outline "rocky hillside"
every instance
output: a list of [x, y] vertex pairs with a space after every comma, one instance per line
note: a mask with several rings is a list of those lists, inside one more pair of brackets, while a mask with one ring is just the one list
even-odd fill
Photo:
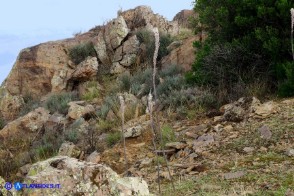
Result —
[[[190, 10], [180, 11], [171, 22], [152, 11], [149, 7], [141, 6], [130, 10], [119, 12], [117, 17], [104, 25], [96, 27], [87, 32], [68, 39], [40, 44], [21, 51], [8, 77], [0, 88], [0, 177], [0, 194], [31, 195], [159, 195], [158, 182], [161, 186], [161, 195], [293, 195], [294, 169], [294, 154], [293, 121], [294, 99], [270, 101], [263, 103], [256, 98], [241, 98], [235, 102], [218, 108], [215, 99], [209, 89], [187, 85], [184, 76], [185, 72], [189, 70], [195, 58], [195, 50], [192, 43], [203, 38], [193, 34], [188, 20], [196, 14]], [[155, 48], [153, 30], [156, 26], [160, 32], [160, 45], [157, 58], [159, 68], [155, 79], [158, 101], [150, 100], [148, 95], [152, 90], [152, 78], [153, 56]], [[37, 189], [7, 190], [1, 187], [6, 182], [20, 181], [25, 184], [40, 183], [54, 184], [55, 189]], [[122, 138], [126, 138], [125, 152]], [[155, 125], [161, 129], [154, 129]], [[174, 183], [175, 190], [171, 189]]]

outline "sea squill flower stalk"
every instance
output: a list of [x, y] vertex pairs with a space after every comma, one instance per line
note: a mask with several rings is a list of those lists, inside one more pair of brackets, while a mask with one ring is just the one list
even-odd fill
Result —
[[124, 118], [125, 110], [125, 104], [124, 99], [122, 95], [119, 96], [120, 103], [121, 109], [120, 107], [121, 114], [122, 128], [121, 126], [122, 130], [122, 135], [124, 150], [125, 167], [126, 171], [125, 172], [127, 171], [128, 167], [128, 163], [126, 153], [126, 145], [124, 133], [124, 124], [125, 116]]
[[[160, 45], [160, 38], [158, 28], [153, 28], [153, 31], [155, 39], [155, 49], [153, 59], [153, 85], [154, 101], [156, 107], [157, 100], [156, 81], [157, 65], [157, 61], [158, 53]], [[173, 190], [175, 190], [175, 188], [172, 176], [170, 170], [166, 154], [164, 149], [161, 149], [163, 153], [165, 162], [166, 164], [170, 179], [172, 184]], [[160, 123], [158, 116], [159, 115], [156, 115], [156, 119], [158, 127], [157, 128], [160, 138], [160, 144], [162, 144], [163, 143], [161, 130]], [[154, 136], [155, 137], [156, 129], [156, 127], [153, 119], [152, 121], [152, 129], [153, 127]], [[161, 194], [160, 187], [160, 181], [159, 184], [159, 191]], [[155, 140], [156, 139], [154, 137], [154, 143], [154, 144], [156, 148]], [[154, 112], [152, 111], [151, 111], [149, 112]], [[152, 103], [151, 101], [150, 103]], [[153, 118], [153, 116], [151, 117]], [[150, 94], [151, 96], [151, 93]], [[153, 111], [153, 108], [152, 109]], [[158, 179], [159, 181], [159, 178]]]

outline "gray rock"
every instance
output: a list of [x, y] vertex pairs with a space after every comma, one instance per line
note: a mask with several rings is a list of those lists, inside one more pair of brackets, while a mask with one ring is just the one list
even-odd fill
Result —
[[[57, 156], [44, 161], [33, 164], [28, 173], [28, 174], [23, 183], [46, 183], [50, 184], [55, 183], [60, 183], [61, 188], [57, 189], [34, 189], [34, 195], [54, 195], [58, 196], [67, 195], [149, 195], [148, 185], [143, 179], [135, 177], [128, 177], [122, 178], [111, 169], [108, 167], [100, 164], [96, 164], [77, 160], [77, 159], [64, 156]], [[24, 189], [23, 195], [27, 195], [30, 189]]]
[[187, 147], [187, 144], [180, 142], [169, 142], [171, 143], [167, 143], [165, 146], [169, 148], [174, 148], [180, 150], [181, 149], [185, 149], [183, 148]]
[[268, 126], [265, 125], [263, 126], [260, 128], [259, 127], [260, 136], [261, 138], [269, 140], [272, 136], [272, 132], [270, 130]]
[[66, 142], [62, 144], [59, 150], [58, 155], [62, 156], [66, 156], [71, 157], [78, 158], [81, 152], [78, 147], [77, 147], [71, 142]]
[[224, 174], [224, 178], [228, 180], [233, 179], [239, 178], [243, 177], [246, 173], [245, 171], [236, 171], [238, 172], [234, 172], [226, 173]]
[[98, 62], [96, 57], [89, 57], [87, 58], [77, 66], [76, 70], [70, 75], [69, 79], [87, 80], [88, 80], [92, 77], [96, 75], [98, 71]]
[[290, 157], [294, 157], [294, 149], [289, 149], [286, 151], [286, 155]]
[[96, 151], [95, 151], [89, 155], [86, 159], [87, 162], [98, 163], [99, 163], [101, 158], [100, 153], [99, 153]]
[[75, 102], [70, 102], [68, 103], [69, 107], [68, 111], [68, 115], [71, 119], [75, 119], [75, 120], [85, 116], [85, 115], [90, 114], [95, 112], [95, 108], [92, 105], [88, 104], [87, 104], [83, 101], [73, 101]]
[[144, 128], [140, 125], [136, 125], [138, 126], [131, 127], [125, 130], [124, 131], [124, 136], [125, 138], [136, 137], [140, 136], [142, 133], [142, 129]]
[[252, 147], [246, 147], [242, 150], [247, 153], [252, 153], [254, 150], [254, 148]]

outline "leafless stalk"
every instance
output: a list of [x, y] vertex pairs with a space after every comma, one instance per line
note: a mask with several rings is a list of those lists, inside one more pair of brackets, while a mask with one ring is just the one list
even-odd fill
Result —
[[160, 176], [159, 159], [158, 160], [159, 154], [158, 156], [157, 149], [155, 139], [156, 134], [155, 131], [156, 127], [155, 126], [153, 115], [153, 97], [151, 93], [150, 91], [147, 99], [148, 106], [147, 104], [149, 114], [150, 116], [152, 135], [152, 141], [155, 154], [156, 152], [157, 165], [157, 169], [158, 185], [159, 193], [161, 194]]
[[124, 118], [125, 108], [125, 104], [124, 99], [122, 95], [119, 96], [119, 97], [121, 108], [121, 114], [122, 126], [121, 124], [122, 128], [121, 126], [122, 130], [122, 136], [124, 148], [124, 152], [125, 166], [125, 171], [126, 169], [125, 173], [127, 171], [128, 167], [128, 163], [126, 153], [126, 145], [124, 133]]
[[[157, 62], [158, 52], [160, 44], [160, 40], [158, 28], [153, 28], [153, 30], [155, 38], [155, 49], [153, 59], [153, 83], [154, 101], [156, 106], [157, 100], [156, 81], [157, 66], [156, 68]], [[172, 176], [170, 170], [166, 154], [163, 148], [163, 152], [164, 158], [171, 181], [173, 189], [175, 192], [175, 188]], [[156, 115], [156, 119], [158, 128], [158, 132], [160, 137], [160, 142], [162, 145], [162, 135], [159, 118], [158, 119], [158, 115]], [[156, 134], [156, 128], [153, 120], [153, 124], [154, 130], [153, 130]], [[152, 114], [151, 112], [153, 111], [150, 111], [151, 115]], [[155, 139], [154, 137], [154, 141], [155, 143]], [[155, 138], [155, 135], [154, 136]]]

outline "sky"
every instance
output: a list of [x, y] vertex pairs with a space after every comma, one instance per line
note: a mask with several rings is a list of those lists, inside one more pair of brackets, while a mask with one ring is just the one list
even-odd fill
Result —
[[28, 0], [24, 1], [20, 0], [10, 0], [0, 2], [0, 84], [8, 75], [21, 49], [36, 45], [40, 43], [72, 37], [76, 33], [81, 32], [85, 32], [92, 28], [116, 17], [118, 10], [122, 9], [123, 11], [134, 8], [140, 5], [146, 5], [151, 7], [153, 11], [165, 17], [170, 21], [180, 11], [184, 9], [192, 9], [192, 0], [108, 0]]

